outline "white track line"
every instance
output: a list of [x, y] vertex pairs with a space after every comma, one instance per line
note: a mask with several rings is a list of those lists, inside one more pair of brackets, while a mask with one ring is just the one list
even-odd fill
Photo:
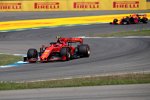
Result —
[[86, 39], [90, 38], [88, 39], [93, 39], [106, 38], [150, 38], [150, 36], [130, 36], [118, 37], [90, 37], [82, 36], [78, 36], [78, 38], [86, 38], [84, 39], [88, 38]]

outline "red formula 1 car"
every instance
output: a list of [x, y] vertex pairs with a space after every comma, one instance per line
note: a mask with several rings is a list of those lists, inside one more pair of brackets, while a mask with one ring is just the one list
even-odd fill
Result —
[[83, 44], [83, 39], [81, 38], [63, 38], [59, 37], [57, 41], [58, 42], [51, 42], [49, 46], [42, 45], [41, 49], [40, 47], [40, 51], [39, 53], [36, 49], [30, 48], [27, 52], [27, 57], [24, 57], [24, 60], [25, 62], [34, 63], [38, 61], [41, 62], [45, 62], [54, 61], [58, 60], [67, 61], [71, 59], [83, 57], [89, 57], [90, 55], [90, 48], [88, 44]]
[[132, 15], [121, 18], [123, 19], [117, 20], [119, 19], [114, 19], [112, 23], [111, 21], [110, 24], [117, 25], [124, 25], [133, 24], [144, 23], [144, 24], [148, 23], [148, 19], [146, 15], [147, 14], [132, 14]]

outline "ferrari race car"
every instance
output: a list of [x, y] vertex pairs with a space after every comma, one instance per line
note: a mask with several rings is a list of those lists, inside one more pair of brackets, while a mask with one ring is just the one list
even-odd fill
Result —
[[133, 24], [144, 23], [144, 24], [148, 23], [148, 19], [146, 15], [147, 14], [132, 14], [132, 15], [124, 17], [120, 20], [116, 19], [114, 19], [112, 23], [111, 21], [110, 24], [119, 25], [124, 25]]
[[24, 62], [35, 63], [39, 61], [40, 62], [46, 62], [59, 60], [62, 61], [67, 61], [71, 59], [79, 58], [84, 57], [89, 57], [90, 55], [90, 48], [88, 44], [83, 44], [83, 39], [81, 38], [63, 38], [59, 37], [58, 39], [57, 37], [57, 42], [51, 42], [49, 46], [42, 45], [42, 48], [41, 46], [39, 53], [36, 49], [32, 48], [28, 49], [27, 53], [27, 57], [24, 57]]

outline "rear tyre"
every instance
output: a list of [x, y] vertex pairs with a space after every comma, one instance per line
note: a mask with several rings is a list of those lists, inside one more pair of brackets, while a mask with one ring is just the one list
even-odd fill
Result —
[[148, 19], [146, 18], [142, 18], [141, 21], [142, 22], [145, 24], [149, 23], [148, 22]]
[[123, 23], [122, 21], [123, 25], [127, 25], [128, 24], [125, 20]]
[[130, 22], [125, 19], [123, 19], [122, 22], [123, 25], [128, 25], [129, 23]]
[[62, 48], [60, 52], [60, 54], [62, 58], [65, 57], [67, 58], [64, 60], [69, 61], [71, 57], [71, 56], [69, 48]]
[[31, 49], [28, 50], [27, 55], [27, 59], [29, 60], [33, 58], [34, 59], [38, 59], [38, 53], [36, 49], [31, 48]]
[[89, 57], [90, 55], [90, 49], [89, 45], [85, 44], [81, 44], [83, 45], [79, 45], [78, 48], [78, 53], [80, 56], [81, 57]]

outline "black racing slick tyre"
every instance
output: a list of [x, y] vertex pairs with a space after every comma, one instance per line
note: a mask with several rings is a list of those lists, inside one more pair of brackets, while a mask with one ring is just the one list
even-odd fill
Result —
[[29, 49], [27, 53], [27, 59], [35, 58], [38, 59], [38, 54], [37, 50], [32, 48], [33, 49]]
[[67, 61], [69, 61], [71, 57], [70, 51], [69, 48], [62, 48], [60, 52], [61, 57], [65, 56]]
[[89, 45], [85, 44], [81, 44], [83, 45], [79, 45], [78, 48], [78, 53], [80, 57], [89, 57], [90, 55], [90, 49]]
[[115, 24], [117, 24], [118, 20], [119, 19], [114, 19], [113, 22]]
[[122, 25], [128, 25], [129, 23], [130, 22], [125, 19], [122, 20]]
[[148, 18], [142, 18], [141, 21], [142, 22], [145, 24], [149, 23], [148, 22]]
[[127, 21], [123, 21], [122, 23], [123, 25], [127, 25], [129, 23]]

